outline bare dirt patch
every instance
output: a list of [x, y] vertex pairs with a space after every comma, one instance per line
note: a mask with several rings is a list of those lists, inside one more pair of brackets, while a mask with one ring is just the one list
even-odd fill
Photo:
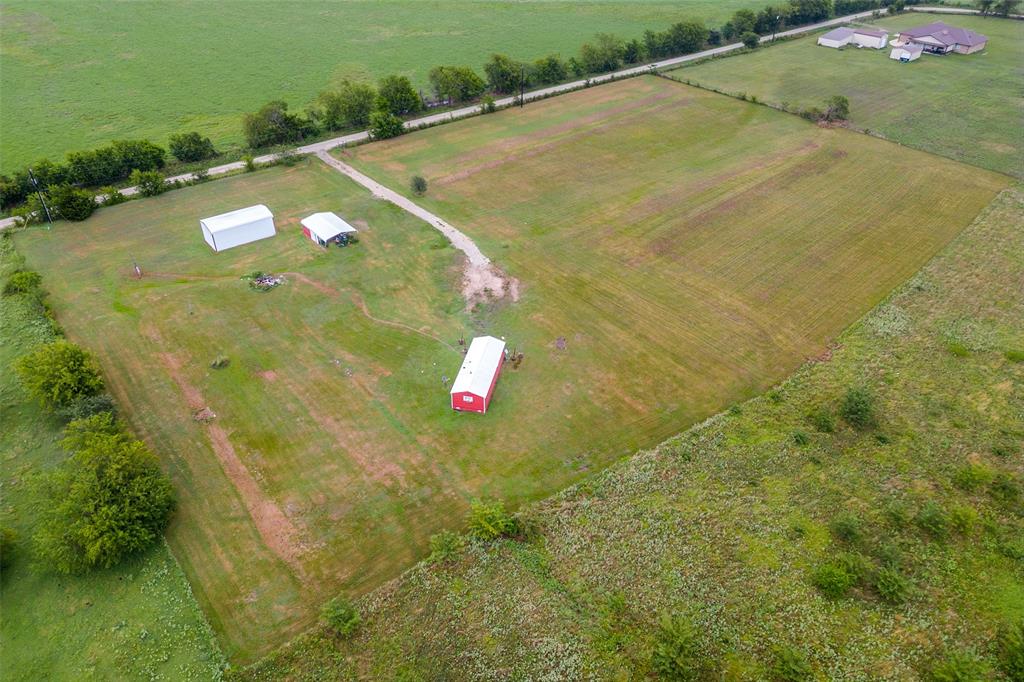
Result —
[[475, 266], [467, 263], [465, 268], [462, 289], [463, 296], [470, 308], [477, 304], [497, 301], [508, 297], [513, 302], [518, 302], [520, 295], [520, 284], [518, 280], [505, 274], [492, 264], [485, 266]]

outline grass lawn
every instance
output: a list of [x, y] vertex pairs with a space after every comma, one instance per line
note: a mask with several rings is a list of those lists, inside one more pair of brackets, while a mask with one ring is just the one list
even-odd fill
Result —
[[707, 62], [671, 72], [673, 76], [732, 94], [745, 93], [777, 105], [785, 103], [795, 108], [820, 107], [828, 96], [841, 93], [850, 99], [853, 124], [900, 143], [1024, 179], [1024, 22], [993, 18], [940, 16], [910, 13], [876, 22], [894, 36], [897, 31], [939, 19], [989, 36], [987, 50], [973, 55], [923, 56], [915, 62], [904, 65], [889, 59], [889, 49], [877, 50], [849, 48], [838, 50], [817, 46], [817, 34], [749, 54]]
[[[478, 239], [483, 249], [522, 284], [520, 302], [482, 305], [467, 313], [459, 296], [460, 261], [437, 233], [314, 159], [105, 209], [85, 223], [20, 234], [16, 243], [51, 285], [56, 313], [72, 337], [98, 352], [111, 387], [134, 428], [165, 459], [182, 500], [169, 537], [227, 653], [235, 662], [248, 662], [312, 623], [320, 602], [336, 593], [365, 594], [425, 555], [430, 533], [459, 526], [470, 497], [493, 494], [515, 505], [541, 498], [774, 383], [812, 356], [957, 234], [1007, 181], [939, 158], [920, 165], [912, 151], [888, 165], [874, 162], [890, 145], [846, 132], [822, 130], [790, 116], [652, 77], [624, 82], [358, 149], [358, 164], [400, 189], [417, 170], [431, 182], [427, 205]], [[487, 417], [452, 413], [442, 377], [455, 375], [461, 358], [454, 340], [480, 331], [502, 336], [527, 355], [521, 369], [505, 371]], [[279, 228], [278, 237], [217, 255], [200, 240], [198, 217], [258, 202], [271, 206]], [[318, 210], [335, 210], [363, 229], [358, 246], [323, 253], [300, 236], [297, 220]], [[284, 273], [288, 283], [268, 294], [252, 293], [238, 276], [255, 269]], [[218, 415], [209, 425], [193, 421], [193, 412], [206, 406]], [[211, 370], [208, 363], [222, 353], [232, 360], [227, 369]], [[133, 257], [147, 275], [140, 281], [130, 277]]]
[[611, 32], [628, 38], [640, 37], [645, 29], [661, 30], [684, 18], [700, 18], [716, 24], [724, 21], [737, 9], [767, 4], [767, 0], [650, 0], [580, 1], [444, 0], [426, 3], [416, 0], [358, 0], [249, 3], [241, 0], [211, 3], [180, 0], [123, 3], [11, 0], [0, 7], [0, 105], [0, 171], [9, 172], [44, 157], [59, 160], [69, 151], [91, 148], [118, 139], [145, 137], [165, 146], [168, 134], [198, 130], [221, 147], [242, 144], [241, 115], [273, 99], [284, 99], [299, 112], [330, 84], [347, 77], [374, 80], [393, 72], [410, 76], [419, 87], [426, 88], [428, 70], [437, 64], [464, 64], [479, 69], [492, 52], [504, 52], [528, 61], [556, 52], [568, 57], [597, 32]]
[[[242, 679], [360, 679], [393, 680], [470, 679], [649, 679], [659, 615], [678, 614], [694, 623], [705, 679], [766, 680], [774, 646], [788, 645], [805, 653], [818, 680], [926, 680], [934, 663], [955, 651], [973, 651], [991, 672], [996, 665], [993, 639], [999, 626], [1024, 618], [1024, 507], [992, 486], [999, 474], [1019, 491], [1024, 481], [1024, 363], [1012, 361], [1006, 351], [1024, 350], [1024, 301], [1008, 282], [1019, 282], [1024, 268], [1024, 189], [1009, 189], [943, 253], [846, 334], [829, 360], [807, 366], [776, 389], [581, 483], [525, 512], [537, 535], [530, 541], [471, 546], [449, 563], [420, 567], [360, 603], [364, 628], [348, 643], [316, 630], [252, 669]], [[868, 563], [867, 575], [844, 598], [828, 599], [809, 583], [813, 570], [843, 553]], [[858, 432], [836, 414], [848, 386], [866, 386], [874, 397], [879, 426]], [[909, 585], [905, 603], [887, 604], [872, 585], [872, 574], [888, 563]], [[831, 414], [837, 421], [833, 434], [816, 429], [809, 413]], [[829, 527], [840, 517], [860, 533], [842, 541]], [[944, 533], [932, 522], [936, 516], [947, 519]]]
[[[28, 400], [13, 372], [12, 363], [37, 345], [54, 339], [53, 329], [36, 306], [24, 296], [0, 296], [0, 442], [3, 501], [0, 507], [0, 524], [13, 529], [18, 538], [10, 567], [4, 571], [0, 585], [0, 649], [0, 677], [6, 681], [51, 679], [202, 680], [217, 678], [222, 660], [210, 630], [179, 566], [163, 543], [113, 570], [98, 571], [85, 576], [60, 576], [33, 568], [30, 546], [36, 512], [35, 479], [66, 456], [57, 444], [62, 437], [62, 425]], [[0, 281], [22, 264], [8, 239], [0, 239]]]

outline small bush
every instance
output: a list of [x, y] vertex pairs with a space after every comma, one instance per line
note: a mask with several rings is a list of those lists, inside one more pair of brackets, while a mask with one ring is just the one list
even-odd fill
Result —
[[223, 355], [218, 355], [210, 364], [210, 368], [215, 369], [222, 369], [228, 367], [230, 364], [230, 357]]
[[919, 527], [925, 531], [935, 539], [943, 539], [948, 535], [949, 521], [948, 516], [944, 509], [936, 502], [930, 501], [923, 506], [916, 516], [916, 521]]
[[844, 420], [856, 429], [867, 429], [876, 425], [877, 420], [874, 396], [866, 388], [852, 387], [845, 394], [840, 407], [840, 413]]
[[792, 647], [783, 645], [773, 648], [773, 660], [770, 670], [770, 677], [773, 682], [802, 682], [813, 679], [814, 673], [811, 665], [804, 653]]
[[834, 564], [840, 567], [853, 579], [855, 583], [865, 579], [869, 574], [872, 568], [869, 560], [861, 554], [854, 552], [844, 552], [837, 554], [834, 560]]
[[974, 463], [971, 463], [959, 469], [958, 469], [953, 478], [954, 485], [964, 491], [971, 492], [987, 484], [992, 478], [992, 471], [983, 465]]
[[954, 530], [963, 535], [968, 535], [974, 528], [979, 518], [977, 511], [971, 507], [964, 505], [957, 505], [952, 508], [949, 515], [950, 524]]
[[810, 443], [810, 436], [805, 431], [797, 430], [792, 433], [792, 438], [795, 444], [799, 446], [804, 446]]
[[837, 516], [830, 524], [830, 530], [836, 538], [850, 544], [856, 544], [862, 539], [863, 535], [862, 525], [860, 519], [855, 515], [851, 513], [847, 513]]
[[808, 420], [815, 429], [822, 433], [834, 433], [836, 426], [836, 421], [834, 415], [826, 407], [820, 407], [812, 411], [808, 416]]
[[500, 500], [488, 501], [478, 499], [471, 502], [471, 506], [467, 516], [467, 524], [469, 533], [474, 537], [481, 540], [489, 541], [514, 535], [518, 529], [514, 517], [505, 510], [504, 505]]
[[450, 530], [446, 530], [430, 536], [430, 544], [431, 552], [429, 556], [429, 561], [435, 563], [439, 563], [448, 561], [456, 556], [464, 545], [464, 541], [461, 535]]
[[65, 340], [61, 339], [41, 346], [31, 353], [21, 358], [16, 364], [16, 370], [27, 391], [50, 409], [68, 407], [81, 398], [95, 395], [103, 390], [103, 384], [98, 365], [92, 355], [80, 347]]
[[1005, 351], [1004, 356], [1008, 361], [1015, 363], [1019, 363], [1024, 362], [1024, 350], [1012, 349]]
[[246, 172], [252, 172], [256, 170], [255, 157], [250, 153], [246, 153], [242, 158], [244, 168]]
[[1012, 503], [1017, 501], [1020, 496], [1020, 491], [1019, 486], [1012, 476], [1005, 472], [999, 472], [994, 477], [989, 487], [990, 495], [998, 501], [1006, 503]]
[[186, 162], [199, 161], [217, 155], [210, 139], [201, 135], [197, 132], [184, 133], [186, 134], [171, 135], [169, 139], [169, 148], [171, 152], [179, 161]]
[[755, 49], [760, 45], [759, 36], [753, 32], [746, 32], [741, 37], [741, 41], [747, 49]]
[[1000, 630], [997, 642], [997, 657], [999, 664], [999, 668], [1009, 680], [1024, 680], [1024, 618], [1014, 623], [1003, 626]]
[[496, 103], [494, 97], [490, 95], [485, 95], [481, 101], [481, 113], [485, 114], [494, 113], [497, 109]]
[[966, 357], [970, 355], [970, 350], [963, 343], [955, 341], [949, 341], [946, 345], [948, 351], [953, 355], [957, 357]]
[[369, 132], [372, 139], [377, 140], [392, 138], [400, 135], [405, 132], [404, 126], [401, 118], [393, 113], [385, 111], [375, 111], [370, 114]]
[[885, 508], [885, 515], [893, 526], [899, 529], [905, 528], [911, 522], [911, 514], [907, 504], [898, 500], [893, 500], [888, 503]]
[[361, 623], [361, 617], [356, 608], [344, 597], [336, 597], [325, 604], [320, 612], [323, 620], [338, 636], [345, 637], [352, 635]]
[[821, 565], [813, 571], [811, 579], [812, 584], [825, 596], [831, 599], [839, 599], [845, 596], [857, 580], [847, 571], [845, 567], [836, 563], [829, 562]]
[[411, 190], [416, 196], [421, 196], [427, 192], [427, 181], [421, 176], [415, 175], [411, 177], [410, 186]]
[[119, 189], [113, 186], [105, 186], [100, 189], [99, 193], [102, 197], [102, 202], [103, 206], [111, 206], [123, 203], [129, 200], [129, 198], [120, 192]]
[[969, 652], [954, 652], [949, 654], [943, 659], [932, 666], [928, 679], [934, 682], [982, 682], [988, 678], [988, 670], [981, 659]]
[[61, 217], [70, 221], [81, 221], [90, 217], [97, 207], [94, 197], [91, 193], [65, 184], [48, 189], [52, 206]]
[[9, 296], [10, 295], [35, 292], [41, 284], [42, 280], [41, 276], [37, 272], [25, 270], [21, 270], [11, 274], [3, 289], [3, 295]]
[[163, 193], [169, 188], [163, 176], [160, 172], [155, 170], [143, 171], [136, 169], [131, 174], [129, 178], [129, 182], [137, 187], [140, 195], [147, 197], [155, 196]]
[[696, 628], [685, 618], [680, 616], [672, 617], [664, 613], [660, 619], [651, 661], [652, 667], [661, 679], [677, 682], [687, 682], [700, 678], [702, 660]]
[[909, 598], [911, 587], [910, 581], [896, 568], [892, 566], [885, 566], [876, 571], [872, 581], [872, 586], [883, 600], [891, 604], [902, 604]]

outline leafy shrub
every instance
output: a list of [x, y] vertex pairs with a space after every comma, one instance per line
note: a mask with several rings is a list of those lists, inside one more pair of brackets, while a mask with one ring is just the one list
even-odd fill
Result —
[[1018, 363], [1024, 362], [1024, 350], [1016, 349], [1013, 349], [1005, 351], [1004, 356], [1007, 360], [1011, 362]]
[[415, 175], [411, 177], [410, 186], [411, 190], [415, 195], [421, 196], [427, 192], [427, 181], [421, 176]]
[[287, 102], [276, 100], [267, 103], [256, 112], [247, 114], [243, 117], [243, 128], [248, 146], [254, 149], [270, 145], [281, 144], [298, 141], [315, 132], [315, 126], [308, 120], [295, 114], [289, 113]]
[[69, 422], [87, 418], [97, 414], [105, 413], [116, 414], [116, 406], [112, 397], [106, 393], [100, 393], [93, 395], [80, 397], [69, 405], [56, 410], [56, 414], [62, 419]]
[[423, 108], [423, 101], [407, 76], [390, 75], [380, 80], [375, 101], [375, 106], [377, 110], [399, 116], [416, 113]]
[[860, 519], [855, 514], [849, 513], [845, 513], [834, 518], [830, 525], [831, 532], [839, 539], [850, 544], [856, 544], [862, 539], [863, 535], [862, 525]]
[[160, 469], [156, 459], [143, 443], [124, 434], [108, 412], [68, 424], [62, 446], [72, 455], [44, 479], [42, 486], [45, 502], [34, 540], [35, 546], [42, 563], [61, 573], [78, 573], [96, 567], [110, 568], [129, 555], [147, 547], [157, 539], [166, 523], [173, 505], [173, 495], [170, 482]]
[[899, 500], [892, 500], [885, 506], [885, 514], [891, 524], [897, 528], [901, 529], [907, 526], [911, 520], [911, 514], [907, 504]]
[[321, 616], [324, 621], [334, 632], [342, 637], [347, 637], [354, 633], [362, 621], [356, 608], [345, 597], [336, 597], [325, 604], [321, 611]]
[[698, 679], [701, 672], [701, 658], [697, 631], [689, 620], [681, 616], [672, 617], [665, 613], [660, 620], [651, 661], [652, 667], [661, 679], [677, 682], [687, 682]]
[[210, 363], [210, 367], [213, 369], [222, 369], [228, 367], [230, 363], [230, 357], [223, 355], [217, 355]]
[[62, 339], [41, 346], [31, 353], [18, 360], [16, 370], [27, 391], [46, 406], [52, 408], [68, 407], [81, 398], [94, 395], [102, 391], [103, 385], [98, 366], [92, 355], [80, 347]]
[[1015, 503], [1020, 496], [1020, 491], [1019, 486], [1015, 480], [1009, 473], [1004, 472], [1000, 472], [995, 475], [989, 487], [989, 491], [992, 497], [999, 501], [1006, 503]]
[[1009, 680], [1024, 680], [1024, 618], [1014, 623], [1005, 625], [1000, 630], [997, 642], [997, 657], [1000, 669]]
[[485, 95], [481, 101], [481, 113], [485, 114], [494, 113], [497, 109], [496, 101], [493, 96], [489, 95]]
[[429, 561], [436, 563], [445, 562], [455, 557], [464, 545], [464, 541], [461, 535], [449, 530], [445, 530], [430, 537], [430, 544], [431, 552], [429, 556]]
[[93, 196], [90, 192], [65, 184], [49, 188], [50, 204], [62, 218], [71, 221], [81, 221], [87, 219], [95, 210], [97, 205]]
[[810, 443], [810, 436], [805, 431], [801, 430], [797, 430], [792, 433], [792, 438], [795, 444], [799, 446], [804, 446]]
[[909, 598], [911, 586], [909, 580], [896, 568], [892, 566], [885, 566], [876, 571], [872, 581], [872, 585], [881, 598], [885, 601], [892, 604], [901, 604]]
[[100, 188], [99, 193], [102, 197], [102, 206], [111, 206], [123, 203], [129, 200], [129, 197], [121, 193], [118, 188], [111, 186], [107, 186]]
[[489, 541], [514, 535], [517, 531], [517, 525], [514, 517], [505, 510], [504, 505], [500, 500], [488, 501], [477, 499], [471, 502], [471, 506], [467, 516], [468, 531], [474, 537], [481, 540]]
[[969, 534], [977, 522], [979, 518], [978, 512], [971, 507], [964, 505], [957, 505], [952, 508], [949, 515], [950, 524], [959, 533], [965, 535]]
[[384, 111], [374, 111], [370, 115], [369, 131], [371, 138], [376, 140], [392, 138], [401, 135], [404, 131], [403, 121], [396, 115], [390, 112]]
[[928, 679], [932, 682], [982, 682], [988, 678], [988, 671], [982, 660], [972, 653], [966, 652], [954, 652], [949, 654], [943, 659], [932, 666]]
[[740, 38], [745, 47], [749, 49], [756, 49], [760, 44], [758, 35], [753, 32], [745, 32]]
[[170, 151], [174, 157], [183, 162], [191, 162], [198, 161], [212, 157], [216, 155], [216, 151], [210, 139], [201, 135], [196, 131], [183, 134], [171, 135], [169, 139], [169, 145]]
[[859, 387], [851, 387], [845, 394], [840, 406], [840, 414], [853, 428], [862, 429], [870, 428], [876, 425], [877, 421], [874, 395], [866, 389]]
[[944, 509], [937, 503], [933, 501], [928, 501], [919, 511], [916, 517], [916, 521], [919, 527], [936, 539], [944, 539], [948, 533], [949, 523], [948, 516]]
[[147, 197], [156, 196], [168, 190], [169, 188], [162, 174], [155, 170], [148, 171], [134, 170], [129, 178], [129, 182], [137, 187], [140, 195]]
[[822, 433], [834, 433], [836, 426], [835, 418], [831, 411], [824, 407], [819, 407], [812, 411], [808, 416], [808, 420], [815, 429]]
[[812, 584], [825, 596], [831, 599], [839, 599], [846, 595], [856, 582], [855, 576], [851, 575], [845, 567], [835, 562], [827, 562], [817, 567], [812, 574], [811, 579]]
[[992, 478], [992, 474], [991, 470], [981, 464], [971, 463], [959, 469], [958, 469], [953, 478], [954, 485], [964, 491], [970, 492], [975, 490], [989, 482]]
[[946, 345], [948, 351], [953, 355], [957, 357], [966, 357], [970, 355], [970, 351], [968, 347], [962, 343], [957, 341], [949, 341]]
[[36, 271], [20, 270], [11, 274], [3, 289], [3, 295], [11, 295], [34, 292], [38, 289], [42, 281], [41, 277]]
[[790, 646], [783, 645], [773, 648], [773, 660], [770, 670], [770, 678], [775, 682], [803, 682], [814, 678], [813, 668], [804, 653]]
[[244, 166], [246, 172], [253, 172], [256, 168], [255, 161], [255, 157], [250, 153], [246, 153], [242, 158]]
[[843, 552], [836, 555], [834, 561], [835, 565], [840, 567], [853, 579], [855, 583], [860, 581], [867, 577], [871, 570], [871, 564], [869, 560], [861, 554], [854, 552]]

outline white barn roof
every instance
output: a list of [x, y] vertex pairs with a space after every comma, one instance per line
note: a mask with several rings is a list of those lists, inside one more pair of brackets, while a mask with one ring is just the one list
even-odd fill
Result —
[[504, 357], [505, 342], [491, 336], [475, 337], [471, 343], [459, 372], [452, 386], [451, 394], [466, 392], [481, 396], [486, 396], [490, 389], [492, 380]]
[[260, 204], [203, 219], [200, 221], [213, 233], [221, 232], [269, 218], [273, 218], [271, 211], [264, 205]]
[[327, 241], [341, 234], [358, 232], [357, 230], [338, 216], [332, 212], [319, 212], [301, 220], [301, 224], [306, 227], [314, 234], [323, 241]]

